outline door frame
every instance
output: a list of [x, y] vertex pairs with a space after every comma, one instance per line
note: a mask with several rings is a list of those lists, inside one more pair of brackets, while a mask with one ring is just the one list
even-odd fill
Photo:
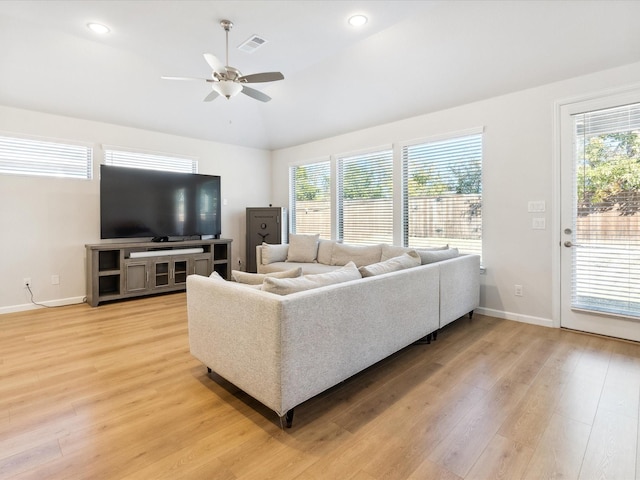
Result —
[[[551, 214], [553, 227], [552, 234], [552, 304], [552, 326], [560, 329], [562, 312], [561, 291], [562, 287], [561, 274], [561, 258], [562, 244], [562, 204], [561, 187], [562, 179], [561, 175], [562, 159], [562, 134], [561, 130], [563, 118], [566, 112], [576, 113], [571, 110], [595, 110], [609, 107], [614, 104], [634, 103], [640, 101], [640, 82], [618, 88], [605, 90], [554, 101], [552, 175], [552, 210]], [[613, 315], [606, 318], [613, 318]]]

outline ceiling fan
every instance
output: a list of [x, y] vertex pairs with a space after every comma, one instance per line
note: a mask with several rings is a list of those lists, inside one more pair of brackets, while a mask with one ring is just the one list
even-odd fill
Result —
[[228, 38], [230, 29], [234, 26], [230, 20], [222, 20], [220, 24], [226, 32], [226, 66], [221, 63], [215, 56], [209, 53], [204, 54], [205, 60], [212, 69], [211, 78], [178, 77], [166, 76], [161, 77], [162, 79], [177, 80], [189, 80], [204, 81], [211, 84], [212, 88], [212, 92], [205, 97], [203, 101], [211, 101], [220, 95], [229, 99], [241, 92], [248, 96], [263, 102], [268, 102], [272, 98], [258, 90], [249, 87], [245, 84], [252, 83], [260, 83], [276, 81], [284, 79], [283, 73], [277, 72], [266, 72], [246, 75], [242, 75], [240, 71], [233, 67], [229, 66], [229, 43]]

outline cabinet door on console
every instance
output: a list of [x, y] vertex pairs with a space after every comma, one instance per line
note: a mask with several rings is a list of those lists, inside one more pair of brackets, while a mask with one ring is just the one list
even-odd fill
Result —
[[246, 266], [248, 272], [257, 272], [255, 247], [264, 243], [275, 244], [288, 243], [287, 212], [285, 207], [277, 207], [253, 208], [247, 208], [246, 215]]
[[145, 261], [140, 261], [132, 262], [130, 261], [125, 263], [125, 289], [127, 293], [141, 291], [147, 289], [147, 276], [148, 263]]

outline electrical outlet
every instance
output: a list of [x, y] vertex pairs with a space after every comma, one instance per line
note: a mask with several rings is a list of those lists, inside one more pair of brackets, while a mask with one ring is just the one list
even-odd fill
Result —
[[517, 284], [513, 287], [515, 287], [515, 291], [514, 292], [515, 296], [523, 296], [523, 286], [521, 285], [517, 285]]
[[31, 286], [31, 279], [30, 277], [27, 277], [23, 278], [23, 285], [24, 287], [28, 287]]

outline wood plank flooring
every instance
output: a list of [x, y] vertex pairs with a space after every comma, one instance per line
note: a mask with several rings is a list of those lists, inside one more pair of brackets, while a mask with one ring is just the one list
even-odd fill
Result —
[[442, 330], [433, 344], [411, 346], [296, 408], [293, 429], [282, 430], [275, 414], [215, 374], [207, 375], [206, 368], [189, 355], [184, 293], [103, 305], [97, 308], [79, 305], [0, 315], [0, 479], [294, 479], [299, 480], [334, 479], [372, 480], [383, 479], [637, 479], [639, 459], [640, 344], [480, 316], [460, 319]]

